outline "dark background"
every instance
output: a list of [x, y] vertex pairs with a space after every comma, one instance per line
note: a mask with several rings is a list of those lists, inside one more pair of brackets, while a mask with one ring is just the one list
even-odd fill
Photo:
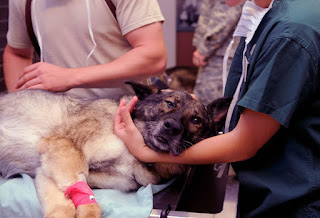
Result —
[[0, 0], [0, 92], [6, 90], [3, 73], [3, 54], [6, 43], [6, 35], [8, 27], [8, 0]]

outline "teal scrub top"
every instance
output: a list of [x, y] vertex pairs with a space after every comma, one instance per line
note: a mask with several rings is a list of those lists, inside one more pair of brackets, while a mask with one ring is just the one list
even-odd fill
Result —
[[[246, 108], [270, 115], [282, 125], [280, 129], [258, 152], [253, 158], [232, 164], [240, 182], [239, 207], [240, 217], [320, 217], [320, 98], [319, 77], [320, 55], [320, 0], [275, 0], [272, 8], [263, 19], [247, 49], [246, 56], [249, 62], [247, 80], [241, 87], [239, 99], [231, 120], [230, 128], [233, 129], [236, 125], [242, 111]], [[225, 97], [232, 97], [234, 93], [242, 72], [242, 52], [244, 48], [244, 39], [242, 39], [236, 51], [229, 73], [225, 93]]]

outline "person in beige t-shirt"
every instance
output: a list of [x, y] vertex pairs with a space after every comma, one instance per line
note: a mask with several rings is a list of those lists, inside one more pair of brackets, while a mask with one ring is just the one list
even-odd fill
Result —
[[164, 19], [159, 6], [157, 0], [111, 0], [116, 9], [114, 17], [105, 0], [69, 0], [65, 1], [55, 0], [33, 0], [31, 6], [32, 25], [41, 51], [40, 62], [32, 64], [33, 47], [26, 28], [25, 13], [26, 0], [9, 0], [9, 26], [7, 36], [7, 45], [4, 52], [4, 67], [5, 81], [9, 92], [24, 89], [43, 89], [56, 92], [65, 92], [73, 97], [90, 99], [103, 98], [107, 97], [116, 99], [123, 95], [131, 92], [130, 88], [123, 83], [128, 80], [143, 81], [150, 77], [161, 74], [166, 66], [166, 54], [162, 26]]

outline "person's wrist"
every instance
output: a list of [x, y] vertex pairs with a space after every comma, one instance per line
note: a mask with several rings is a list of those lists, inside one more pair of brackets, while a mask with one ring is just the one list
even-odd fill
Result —
[[69, 89], [74, 88], [80, 88], [84, 87], [84, 79], [81, 72], [79, 68], [69, 68], [68, 70], [69, 72], [67, 73], [71, 76], [68, 77], [67, 85]]
[[[133, 143], [135, 144], [130, 144], [132, 145], [127, 147], [130, 153], [140, 161], [143, 162], [148, 162], [148, 159], [147, 161], [146, 156], [143, 151], [145, 147], [146, 146], [148, 146], [144, 143]], [[127, 141], [126, 146], [128, 143]]]

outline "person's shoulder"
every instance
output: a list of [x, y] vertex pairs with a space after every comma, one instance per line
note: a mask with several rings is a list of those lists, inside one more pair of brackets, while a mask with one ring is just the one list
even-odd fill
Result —
[[318, 9], [320, 8], [320, 1], [304, 0], [305, 1], [297, 0], [275, 0], [274, 5], [272, 9], [269, 17], [270, 21], [268, 25], [269, 25], [270, 33], [269, 38], [290, 38], [300, 42], [304, 41], [307, 42], [311, 40], [315, 40], [315, 38], [320, 37], [320, 14]]
[[292, 22], [304, 24], [311, 27], [316, 27], [318, 30], [320, 26], [319, 22], [320, 18], [319, 7], [320, 9], [320, 1], [314, 1], [306, 0], [300, 1], [294, 0], [293, 2], [289, 1], [288, 2], [288, 14], [290, 17]]
[[283, 22], [287, 25], [295, 26], [299, 28], [311, 28], [316, 29], [320, 31], [320, 23], [318, 22], [320, 19], [320, 15], [319, 11], [320, 5], [320, 1], [306, 0], [300, 1], [302, 0], [275, 0], [274, 6], [276, 7], [276, 11], [275, 15], [279, 22]]
[[[305, 1], [297, 0], [274, 0], [274, 4], [267, 18], [268, 22], [263, 30], [263, 35], [265, 38], [264, 43], [266, 48], [270, 47], [278, 49], [296, 48], [296, 52], [301, 54], [303, 52], [309, 55], [312, 61], [318, 66], [320, 55], [320, 45], [319, 41], [320, 35], [320, 14], [318, 9], [320, 8], [320, 1], [304, 0]], [[286, 43], [285, 47], [283, 43]]]
[[134, 30], [152, 23], [163, 22], [164, 18], [157, 0], [113, 0], [113, 1], [116, 6], [117, 18], [122, 34], [125, 35], [133, 30]]

